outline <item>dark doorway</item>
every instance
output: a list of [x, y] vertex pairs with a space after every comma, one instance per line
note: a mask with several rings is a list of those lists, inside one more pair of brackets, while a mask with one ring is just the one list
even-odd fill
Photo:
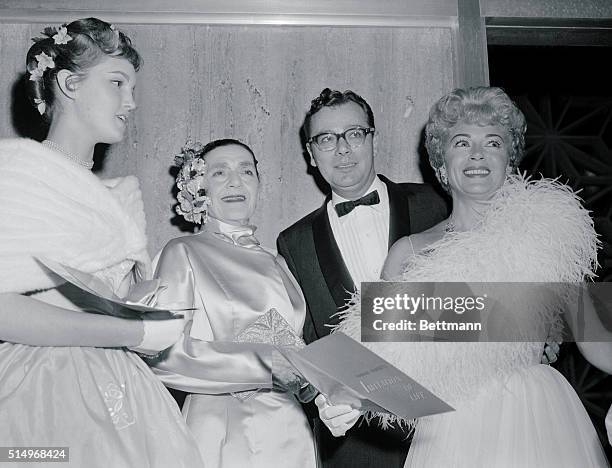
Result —
[[[543, 44], [531, 45], [523, 43], [542, 36], [523, 34], [523, 40], [517, 35], [507, 35], [505, 40], [501, 40], [499, 35], [491, 35], [488, 49], [490, 85], [501, 87], [512, 97], [524, 113], [528, 122], [526, 156], [520, 168], [535, 177], [557, 177], [581, 192], [585, 205], [592, 213], [602, 244], [599, 259], [598, 281], [612, 281], [612, 81], [606, 71], [612, 61], [612, 48], [609, 39], [596, 43], [571, 46], [572, 38], [562, 37], [561, 45], [555, 44], [554, 35]], [[595, 425], [609, 460], [612, 460], [612, 448], [607, 440], [604, 424], [605, 415], [612, 401], [612, 377], [598, 370], [585, 361], [573, 342], [562, 345], [559, 360], [554, 365], [574, 386]]]

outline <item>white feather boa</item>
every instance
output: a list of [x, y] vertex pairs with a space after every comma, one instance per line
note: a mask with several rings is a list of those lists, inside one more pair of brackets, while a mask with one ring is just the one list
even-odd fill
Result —
[[0, 140], [0, 292], [24, 292], [50, 288], [58, 285], [58, 278], [50, 275], [34, 260], [33, 256], [44, 256], [91, 273], [113, 267], [127, 259], [136, 262], [146, 275], [150, 267], [149, 257], [146, 251], [145, 221], [142, 199], [137, 179], [132, 176], [105, 181], [101, 181], [89, 171], [73, 163], [58, 153], [34, 141], [26, 139]]
[[[411, 282], [480, 282], [579, 282], [594, 276], [598, 242], [591, 217], [570, 188], [551, 179], [529, 180], [519, 174], [509, 178], [493, 200], [481, 224], [469, 232], [449, 233], [425, 252], [410, 258], [401, 280]], [[452, 405], [467, 404], [478, 397], [479, 392], [486, 391], [487, 383], [507, 375], [514, 369], [539, 363], [542, 351], [542, 343], [363, 343], [369, 348], [393, 364]], [[361, 314], [358, 294], [343, 314], [337, 329], [356, 339], [360, 339]], [[546, 306], [522, 303], [523, 311], [533, 316], [533, 325], [549, 326], [557, 319], [556, 310], [547, 310]], [[368, 415], [378, 416], [383, 427], [398, 420], [390, 415]], [[415, 421], [398, 421], [412, 426]]]

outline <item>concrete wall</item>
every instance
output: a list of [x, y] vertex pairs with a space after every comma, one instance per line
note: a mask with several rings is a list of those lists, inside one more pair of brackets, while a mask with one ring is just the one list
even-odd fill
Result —
[[[255, 221], [264, 244], [273, 246], [278, 232], [320, 204], [323, 194], [308, 171], [299, 136], [299, 129], [311, 100], [325, 87], [354, 90], [363, 95], [373, 107], [380, 136], [377, 158], [377, 169], [394, 179], [402, 181], [421, 181], [417, 155], [420, 134], [429, 108], [435, 99], [453, 87], [453, 36], [450, 27], [366, 27], [198, 25], [119, 24], [119, 28], [129, 34], [146, 63], [139, 74], [136, 94], [138, 105], [126, 139], [108, 150], [100, 176], [135, 174], [141, 179], [149, 227], [150, 250], [153, 254], [169, 239], [181, 233], [171, 224], [173, 199], [171, 192], [173, 180], [169, 172], [173, 157], [188, 137], [206, 142], [214, 138], [236, 137], [250, 144], [261, 162], [262, 193]], [[11, 116], [15, 110], [28, 105], [15, 99], [14, 87], [22, 72], [27, 49], [44, 24], [0, 24], [0, 83], [0, 137], [19, 135]]]

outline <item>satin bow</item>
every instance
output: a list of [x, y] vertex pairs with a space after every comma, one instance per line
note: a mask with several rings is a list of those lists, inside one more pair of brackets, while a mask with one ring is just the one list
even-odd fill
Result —
[[248, 248], [258, 247], [260, 243], [254, 235], [255, 227], [250, 225], [244, 226], [238, 226], [226, 231], [214, 232], [222, 238], [236, 245]]

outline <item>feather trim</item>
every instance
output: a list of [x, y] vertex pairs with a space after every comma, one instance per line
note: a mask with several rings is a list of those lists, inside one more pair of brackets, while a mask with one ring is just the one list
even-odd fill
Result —
[[[577, 282], [593, 278], [599, 242], [591, 218], [578, 197], [569, 187], [550, 179], [530, 180], [521, 174], [509, 177], [493, 200], [481, 223], [469, 232], [449, 233], [424, 252], [409, 259], [401, 279], [408, 282], [478, 282], [484, 280], [491, 282]], [[367, 347], [381, 356], [452, 405], [462, 404], [468, 405], [486, 391], [487, 385], [508, 375], [514, 369], [539, 363], [542, 351], [542, 343], [524, 342], [492, 343], [437, 343], [363, 343]], [[530, 318], [525, 324], [545, 330], [558, 330], [561, 322], [556, 303], [527, 303], [523, 301], [513, 308]], [[360, 341], [361, 321], [360, 298], [358, 292], [340, 315], [340, 322], [334, 331], [341, 331]], [[383, 428], [395, 422], [414, 428], [415, 421], [402, 421], [388, 414], [370, 414], [368, 420], [376, 418]]]

